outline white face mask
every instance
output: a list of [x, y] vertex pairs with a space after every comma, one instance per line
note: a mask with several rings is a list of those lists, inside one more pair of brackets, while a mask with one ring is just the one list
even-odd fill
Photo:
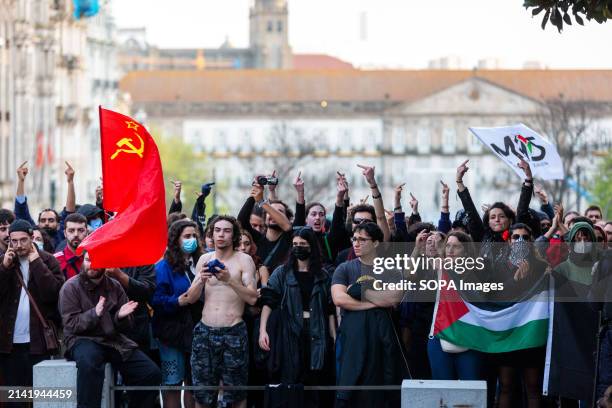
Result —
[[592, 242], [588, 242], [580, 241], [574, 243], [574, 252], [580, 254], [585, 254], [591, 252], [592, 246]]

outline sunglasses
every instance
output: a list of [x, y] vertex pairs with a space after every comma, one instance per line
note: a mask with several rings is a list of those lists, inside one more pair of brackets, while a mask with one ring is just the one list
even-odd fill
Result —
[[530, 235], [524, 234], [514, 234], [510, 237], [514, 240], [517, 240], [521, 238], [526, 241], [531, 239]]
[[354, 218], [352, 222], [354, 224], [358, 224], [358, 225], [370, 222], [374, 222], [372, 220], [364, 218]]
[[314, 229], [310, 226], [295, 226], [291, 229], [295, 232], [301, 232], [303, 230], [312, 230]]

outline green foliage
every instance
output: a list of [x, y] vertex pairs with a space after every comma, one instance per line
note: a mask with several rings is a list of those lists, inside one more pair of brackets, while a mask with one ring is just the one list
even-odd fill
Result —
[[596, 174], [591, 186], [590, 190], [595, 199], [595, 204], [599, 205], [602, 208], [604, 219], [610, 220], [612, 217], [612, 155], [610, 151], [599, 164]]
[[211, 180], [212, 174], [208, 169], [207, 162], [194, 152], [192, 146], [187, 144], [179, 137], [162, 135], [159, 131], [153, 130], [152, 135], [156, 142], [160, 155], [164, 176], [166, 183], [166, 200], [168, 208], [174, 196], [174, 185], [172, 181], [182, 181], [182, 191], [181, 198], [183, 205], [183, 212], [190, 216], [197, 196], [195, 192], [199, 192], [203, 183]]
[[612, 0], [524, 0], [523, 6], [528, 9], [533, 7], [532, 16], [534, 16], [544, 12], [541, 24], [543, 30], [549, 21], [554, 26], [561, 32], [564, 24], [568, 25], [572, 25], [572, 14], [574, 21], [581, 25], [584, 25], [583, 17], [589, 21], [594, 20], [598, 23], [603, 23], [612, 18]]

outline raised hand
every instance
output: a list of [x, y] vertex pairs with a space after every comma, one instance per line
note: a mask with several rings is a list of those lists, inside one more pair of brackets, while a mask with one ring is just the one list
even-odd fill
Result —
[[17, 169], [17, 173], [18, 179], [20, 182], [24, 182], [29, 170], [27, 166], [27, 161], [24, 161]]
[[117, 315], [118, 319], [121, 319], [126, 317], [133, 313], [136, 309], [139, 303], [134, 301], [130, 301], [121, 306], [119, 310]]
[[[277, 185], [270, 184], [269, 183], [268, 188], [271, 194], [272, 195], [274, 196], [276, 191]], [[276, 170], [273, 170], [271, 177], [276, 177]]]
[[411, 207], [413, 215], [414, 214], [418, 214], [418, 201], [412, 193], [410, 192], [411, 199], [409, 203]]
[[295, 180], [294, 181], [293, 185], [296, 190], [298, 194], [304, 194], [304, 181], [301, 177], [301, 171], [299, 171], [297, 176]]
[[64, 173], [65, 173], [67, 182], [71, 184], [74, 180], [75, 171], [68, 161], [65, 161], [66, 169]]
[[521, 159], [517, 166], [523, 170], [528, 180], [532, 180], [533, 178], [530, 166], [529, 165], [524, 159]]
[[251, 189], [251, 194], [249, 195], [254, 198], [256, 202], [260, 202], [263, 201], [264, 187], [256, 183], [254, 183]]
[[177, 203], [181, 202], [180, 201], [180, 197], [182, 189], [182, 182], [178, 180], [174, 180], [176, 181], [170, 181], [173, 183], [174, 187], [174, 201]]
[[419, 249], [423, 249], [425, 246], [427, 239], [429, 236], [429, 230], [425, 229], [424, 229], [418, 233], [416, 239], [416, 245]]
[[537, 186], [534, 187], [534, 191], [539, 200], [542, 205], [544, 205], [548, 204], [548, 197], [546, 192], [544, 191], [542, 186], [535, 185]]
[[100, 296], [99, 300], [95, 308], [95, 312], [98, 317], [100, 317], [104, 311], [105, 297], [101, 296]]
[[376, 186], [375, 175], [375, 166], [371, 166], [361, 165], [356, 165], [361, 168], [363, 171], [361, 172], [372, 189]]
[[345, 195], [348, 190], [348, 184], [346, 180], [345, 175], [339, 172], [337, 172], [337, 196], [341, 201], [344, 199]]
[[16, 254], [13, 248], [9, 246], [6, 252], [5, 252], [2, 264], [4, 268], [9, 268], [13, 263], [16, 258]]
[[38, 250], [35, 243], [33, 242], [32, 242], [29, 254], [28, 255], [28, 260], [30, 263], [34, 261], [39, 258], [40, 258]]
[[469, 161], [470, 160], [466, 160], [461, 164], [459, 165], [456, 171], [456, 182], [459, 184], [463, 182], [463, 178], [465, 174], [469, 169], [470, 168], [466, 165]]
[[449, 190], [450, 192], [449, 186], [441, 180], [440, 181], [442, 188], [442, 200], [445, 200], [448, 204], [449, 194]]
[[210, 194], [212, 190], [212, 186], [216, 185], [215, 184], [215, 182], [210, 182], [202, 185], [202, 192], [198, 195], [204, 195], [204, 199], [205, 198]]
[[395, 193], [394, 198], [395, 210], [401, 211], [401, 199], [403, 188], [404, 187], [406, 183], [403, 183], [395, 187], [394, 192]]
[[102, 186], [98, 186], [97, 185], [95, 194], [96, 196], [96, 202], [102, 202], [103, 198], [103, 188]]

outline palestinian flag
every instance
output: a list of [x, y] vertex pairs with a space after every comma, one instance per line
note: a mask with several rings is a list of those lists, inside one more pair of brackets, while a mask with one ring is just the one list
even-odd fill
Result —
[[432, 334], [455, 345], [487, 353], [500, 353], [545, 346], [549, 330], [549, 320], [552, 298], [548, 289], [548, 280], [541, 279], [534, 288], [541, 288], [546, 285], [544, 290], [533, 290], [531, 296], [518, 303], [499, 304], [495, 307], [483, 307], [489, 304], [477, 304], [464, 301], [457, 290], [452, 288], [446, 288], [439, 291], [434, 312], [435, 319], [432, 329]]

